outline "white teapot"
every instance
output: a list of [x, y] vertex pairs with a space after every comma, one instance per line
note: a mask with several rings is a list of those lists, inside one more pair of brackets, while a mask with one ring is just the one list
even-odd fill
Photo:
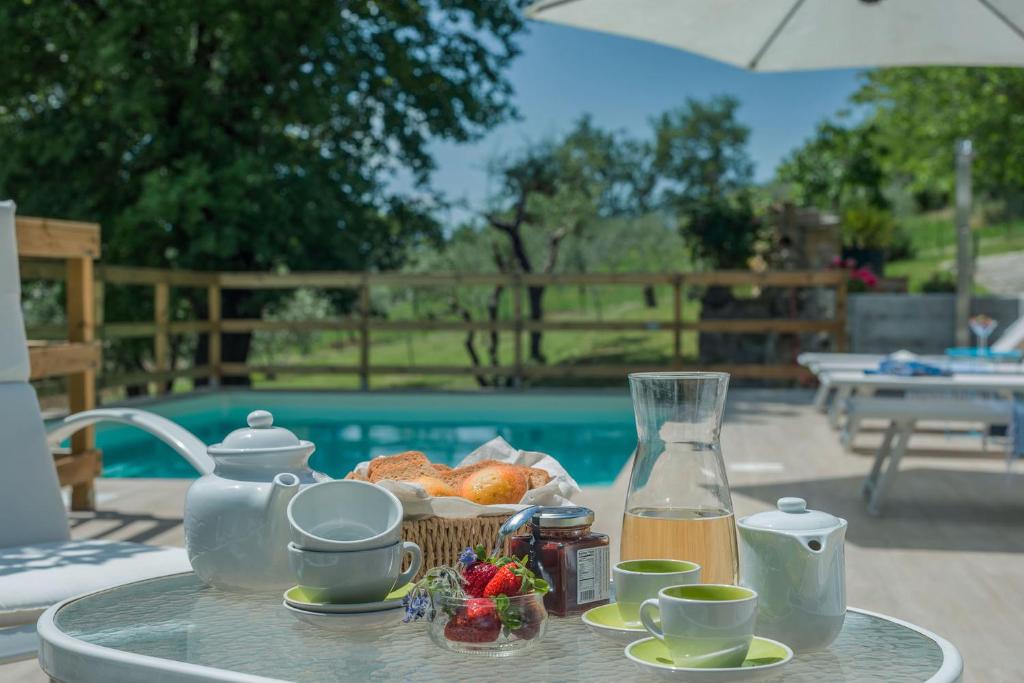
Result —
[[787, 497], [777, 500], [777, 510], [758, 513], [738, 520], [740, 584], [758, 592], [757, 634], [779, 640], [798, 652], [826, 648], [842, 630], [846, 609], [844, 543], [847, 521], [827, 513], [808, 509], [804, 499]]
[[312, 442], [300, 440], [290, 431], [273, 425], [273, 416], [266, 410], [257, 410], [247, 415], [248, 428], [234, 430], [220, 443], [206, 449], [214, 464], [213, 470], [195, 481], [186, 493], [184, 523], [186, 549], [194, 571], [204, 583], [227, 590], [264, 591], [284, 590], [295, 583], [289, 564], [287, 547], [289, 527], [286, 511], [288, 504], [301, 487], [330, 478], [308, 468], [308, 460], [316, 448]]

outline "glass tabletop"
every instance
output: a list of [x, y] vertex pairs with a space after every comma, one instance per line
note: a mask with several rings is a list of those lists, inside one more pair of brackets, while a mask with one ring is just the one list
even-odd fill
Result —
[[[395, 625], [383, 631], [354, 635], [333, 633], [299, 621], [282, 606], [280, 595], [243, 596], [205, 587], [191, 574], [181, 574], [128, 585], [80, 598], [59, 609], [52, 620], [58, 630], [73, 639], [112, 650], [89, 648], [91, 656], [101, 658], [130, 653], [240, 673], [292, 681], [375, 680], [419, 681], [461, 679], [484, 675], [493, 680], [626, 680], [643, 680], [644, 674], [623, 655], [623, 646], [592, 634], [578, 618], [551, 619], [545, 641], [524, 656], [497, 660], [449, 653], [431, 642], [424, 623], [401, 624], [401, 610], [396, 610]], [[850, 610], [841, 636], [826, 651], [797, 655], [773, 680], [796, 682], [880, 680], [892, 683], [929, 680], [942, 666], [944, 655], [938, 643], [920, 632], [884, 618]], [[46, 652], [47, 635], [41, 621], [40, 630]], [[59, 678], [61, 671], [47, 671]], [[214, 671], [209, 680], [219, 680]]]

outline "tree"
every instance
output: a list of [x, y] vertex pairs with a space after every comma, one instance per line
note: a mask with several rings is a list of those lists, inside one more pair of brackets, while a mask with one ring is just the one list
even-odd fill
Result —
[[883, 168], [891, 175], [905, 177], [912, 191], [951, 195], [954, 184], [954, 144], [958, 138], [969, 137], [975, 148], [973, 176], [975, 191], [992, 196], [1019, 196], [1024, 180], [1024, 161], [1019, 152], [1024, 142], [1024, 128], [1020, 125], [1024, 104], [1024, 70], [1013, 68], [930, 67], [889, 69], [866, 72], [863, 84], [853, 98], [854, 102], [870, 107], [870, 120], [877, 130], [878, 140], [888, 151]]
[[679, 216], [682, 231], [694, 238], [691, 242], [695, 256], [718, 268], [746, 268], [747, 259], [752, 255], [757, 230], [749, 190], [753, 174], [753, 164], [746, 149], [750, 130], [736, 119], [739, 100], [729, 96], [717, 96], [706, 102], [689, 99], [683, 107], [663, 114], [654, 121], [655, 138], [653, 166], [663, 187], [662, 196], [664, 204]]
[[[180, 268], [242, 270], [391, 268], [399, 263], [409, 243], [438, 236], [428, 184], [433, 164], [427, 145], [434, 139], [471, 140], [514, 114], [504, 70], [517, 53], [515, 39], [523, 24], [517, 1], [430, 0], [399, 2], [297, 0], [287, 4], [265, 0], [240, 5], [232, 0], [123, 2], [89, 0], [71, 3], [3, 3], [0, 16], [0, 193], [16, 198], [22, 212], [102, 222], [105, 262]], [[256, 317], [274, 298], [227, 290], [224, 301], [225, 317]], [[249, 335], [226, 335], [224, 342], [225, 361], [245, 361]], [[125, 319], [139, 305], [128, 295], [109, 299], [112, 319]], [[412, 175], [418, 193], [398, 192], [392, 181], [400, 168]], [[177, 305], [206, 308], [200, 294], [176, 290]]]
[[[484, 217], [487, 223], [507, 239], [507, 249], [495, 251], [495, 261], [502, 272], [552, 274], [557, 267], [562, 243], [569, 236], [576, 235], [597, 218], [628, 213], [646, 205], [655, 183], [653, 175], [643, 173], [651, 165], [645, 164], [646, 146], [625, 140], [618, 134], [600, 129], [584, 116], [561, 140], [542, 142], [528, 147], [518, 155], [495, 162], [491, 170], [500, 180], [500, 194]], [[532, 285], [527, 288], [529, 318], [535, 322], [543, 319], [544, 285]], [[529, 357], [539, 363], [545, 363], [541, 331], [531, 331], [529, 337]]]
[[817, 126], [814, 136], [790, 154], [776, 170], [776, 179], [789, 185], [795, 202], [802, 206], [812, 206], [837, 212], [850, 204], [858, 204], [876, 208], [886, 208], [888, 203], [883, 191], [888, 178], [883, 167], [888, 151], [878, 140], [879, 134], [877, 124], [871, 121], [847, 127], [840, 122], [824, 121]]

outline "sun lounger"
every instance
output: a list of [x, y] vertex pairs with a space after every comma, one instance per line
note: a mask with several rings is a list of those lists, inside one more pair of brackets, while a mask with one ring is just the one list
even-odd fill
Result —
[[883, 441], [878, 450], [871, 470], [865, 479], [862, 490], [869, 514], [880, 515], [887, 492], [892, 486], [898, 472], [899, 466], [917, 422], [927, 420], [967, 422], [980, 422], [986, 424], [1009, 424], [1012, 419], [1012, 401], [992, 399], [958, 399], [939, 397], [917, 397], [910, 400], [902, 398], [856, 397], [850, 400], [849, 413], [851, 420], [880, 419], [889, 421]]

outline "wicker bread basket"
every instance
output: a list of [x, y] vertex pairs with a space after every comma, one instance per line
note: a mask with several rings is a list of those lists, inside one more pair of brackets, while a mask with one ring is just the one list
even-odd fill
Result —
[[435, 517], [417, 520], [407, 520], [403, 522], [402, 534], [403, 540], [416, 543], [421, 549], [423, 558], [421, 568], [415, 579], [420, 579], [426, 570], [439, 565], [454, 565], [460, 552], [466, 548], [482, 544], [489, 550], [497, 538], [499, 527], [508, 519], [509, 515], [499, 515], [461, 519], [451, 519]]

